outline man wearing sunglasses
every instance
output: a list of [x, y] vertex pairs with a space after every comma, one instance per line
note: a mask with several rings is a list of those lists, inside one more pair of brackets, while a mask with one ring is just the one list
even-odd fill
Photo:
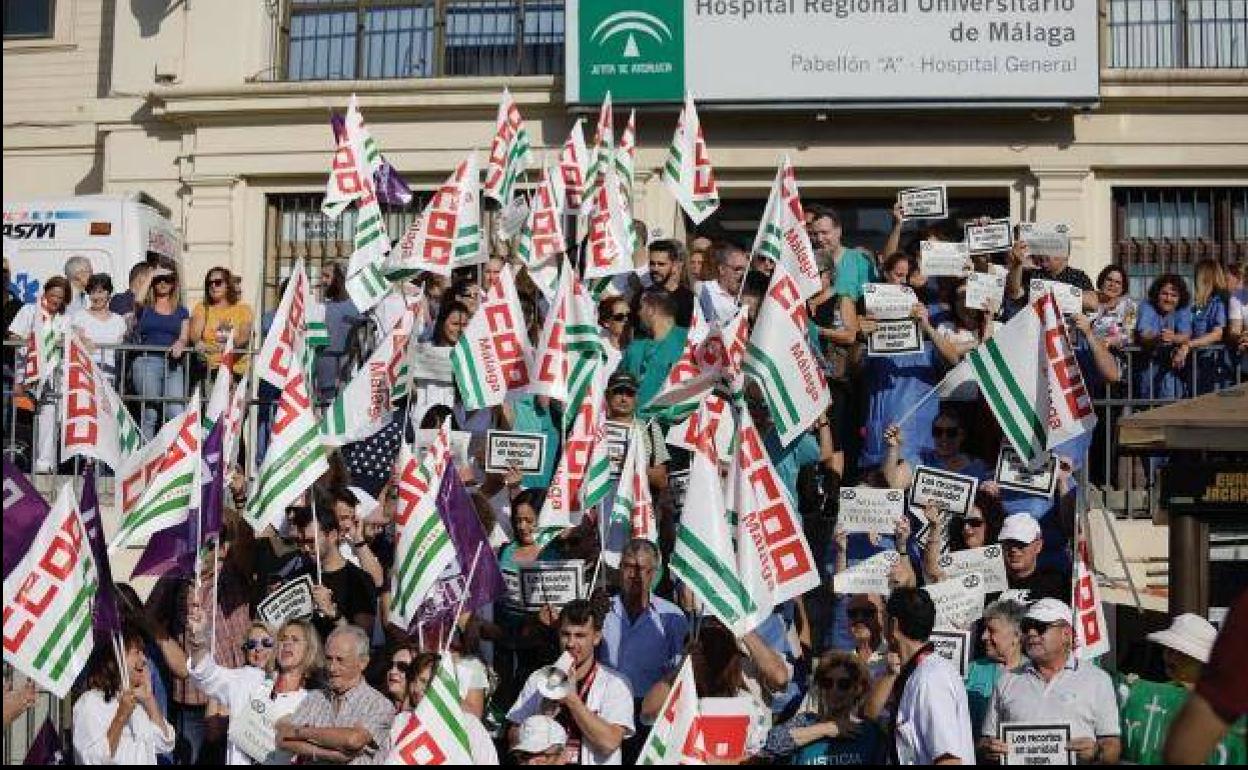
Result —
[[1074, 634], [1071, 608], [1059, 599], [1045, 598], [1032, 605], [1021, 624], [1027, 660], [1019, 670], [1003, 672], [994, 689], [980, 733], [979, 746], [984, 758], [996, 764], [1005, 755], [1007, 747], [997, 733], [1002, 723], [1015, 722], [1071, 725], [1071, 739], [1067, 747], [1081, 764], [1116, 764], [1121, 751], [1120, 723], [1116, 696], [1110, 676], [1090, 662], [1079, 660], [1073, 653]]
[[1038, 567], [1038, 560], [1044, 546], [1040, 525], [1030, 514], [1018, 513], [1006, 518], [999, 535], [1009, 587], [1013, 591], [1026, 591], [1026, 600], [1035, 601], [1046, 597], [1063, 600], [1069, 597], [1072, 583], [1071, 572], [1048, 567]]

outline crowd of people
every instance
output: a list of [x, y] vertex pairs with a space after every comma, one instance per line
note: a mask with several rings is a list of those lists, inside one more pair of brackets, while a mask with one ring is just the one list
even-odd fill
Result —
[[[561, 403], [525, 394], [493, 409], [466, 410], [455, 385], [419, 371], [390, 428], [332, 453], [329, 472], [286, 509], [281, 525], [254, 532], [241, 518], [251, 486], [243, 461], [232, 474], [218, 549], [194, 574], [174, 570], [160, 578], [144, 602], [128, 584], [118, 583], [126, 672], [111, 648], [98, 644], [74, 691], [69, 735], [74, 762], [85, 764], [412, 763], [397, 751], [420, 703], [445, 693], [438, 672], [450, 669], [474, 763], [614, 765], [637, 762], [688, 661], [699, 698], [729, 701], [744, 720], [718, 748], [708, 739], [686, 750], [708, 762], [820, 764], [997, 764], [1012, 753], [1003, 725], [1065, 725], [1069, 758], [1080, 764], [1162, 760], [1244, 759], [1245, 669], [1233, 659], [1248, 646], [1248, 593], [1238, 599], [1219, 632], [1204, 618], [1184, 614], [1150, 637], [1152, 664], [1137, 672], [1183, 691], [1168, 741], [1126, 719], [1136, 679], [1075, 652], [1071, 555], [1078, 479], [1098, 434], [1083, 435], [1056, 449], [1058, 482], [1048, 497], [1004, 489], [994, 480], [1002, 431], [972, 382], [931, 399], [946, 373], [1026, 306], [1033, 278], [1081, 288], [1083, 308], [1068, 315], [1070, 339], [1090, 391], [1164, 401], [1212, 392], [1238, 382], [1245, 357], [1243, 264], [1201, 259], [1189, 278], [1164, 273], [1137, 297], [1124, 267], [1110, 264], [1093, 280], [1064, 256], [1031, 257], [1023, 240], [996, 254], [974, 255], [974, 270], [1006, 279], [997, 307], [968, 309], [964, 280], [922, 275], [919, 242], [957, 239], [943, 222], [908, 232], [899, 209], [881, 252], [844, 244], [842, 222], [831, 208], [810, 205], [804, 213], [822, 287], [807, 303], [808, 341], [823, 367], [832, 404], [798, 440], [782, 444], [760, 387], [747, 383], [743, 400], [820, 567], [821, 586], [779, 606], [744, 635], [709, 615], [670, 567], [681, 516], [699, 515], [702, 501], [685, 497], [691, 452], [669, 443], [664, 415], [648, 407], [684, 353], [695, 317], [723, 325], [743, 311], [753, 324], [776, 263], [737, 244], [700, 237], [650, 240], [637, 222], [636, 271], [614, 278], [597, 299], [601, 336], [621, 357], [604, 393], [608, 421], [637, 430], [660, 536], [627, 542], [616, 566], [598, 567], [601, 545], [594, 515], [547, 541], [537, 527], [565, 435]], [[145, 440], [183, 411], [188, 393], [207, 384], [229, 348], [252, 351], [274, 321], [245, 303], [238, 278], [221, 266], [204, 275], [201, 301], [188, 311], [178, 264], [155, 259], [134, 266], [124, 292], [78, 256], [25, 307], [6, 294], [5, 339], [24, 346], [35, 329], [73, 329], [130, 404]], [[590, 583], [576, 598], [534, 609], [506, 594], [444, 626], [404, 628], [389, 621], [396, 544], [394, 463], [400, 444], [449, 417], [455, 430], [469, 434], [471, 461], [457, 470], [505, 576], [538, 563], [580, 559]], [[347, 293], [345, 266], [326, 261], [318, 276], [328, 342], [314, 365], [314, 394], [328, 405], [409, 302], [419, 302], [424, 345], [453, 349], [494, 281], [510, 263], [534, 344], [551, 307], [514, 258], [504, 253], [450, 278], [424, 273], [402, 281], [375, 309], [360, 313]], [[980, 483], [969, 510], [954, 517], [931, 502], [901, 518], [892, 534], [849, 533], [838, 521], [838, 489], [856, 486], [908, 490], [920, 466], [976, 478]], [[947, 553], [999, 545], [1009, 588], [991, 595], [967, 632], [964, 664], [935, 653], [936, 606], [924, 587], [944, 580]], [[30, 433], [30, 474], [57, 473], [56, 377], [35, 393], [21, 377], [22, 353], [12, 344], [5, 351], [6, 415]], [[866, 356], [865, 338], [879, 327], [863, 296], [870, 283], [910, 287], [923, 349], [902, 355]], [[549, 450], [539, 471], [486, 472], [481, 457], [489, 430], [541, 433]], [[257, 619], [256, 607], [274, 592], [306, 576], [312, 580], [312, 614], [271, 626]], [[888, 593], [836, 593], [833, 577], [886, 551], [895, 553]], [[262, 458], [277, 392], [261, 383], [254, 454]], [[5, 725], [35, 704], [29, 685], [5, 691]], [[245, 354], [232, 357], [233, 376], [246, 378], [250, 364]], [[1100, 477], [1145, 470], [1129, 463]]]

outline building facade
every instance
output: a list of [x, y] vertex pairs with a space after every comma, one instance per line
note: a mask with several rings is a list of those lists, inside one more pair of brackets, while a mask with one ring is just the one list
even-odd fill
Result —
[[[4, 199], [141, 190], [169, 208], [182, 236], [190, 289], [213, 264], [241, 273], [248, 296], [267, 306], [285, 265], [299, 255], [316, 262], [349, 255], [349, 223], [324, 220], [318, 208], [332, 152], [330, 110], [342, 111], [353, 92], [382, 151], [416, 188], [429, 189], [442, 180], [469, 148], [487, 156], [499, 94], [509, 87], [529, 126], [538, 159], [560, 148], [575, 117], [588, 113], [564, 103], [565, 7], [561, 0], [9, 0], [4, 1]], [[781, 155], [795, 164], [804, 200], [830, 203], [845, 213], [847, 241], [880, 247], [897, 189], [929, 183], [948, 184], [952, 213], [1070, 223], [1074, 264], [1092, 272], [1113, 260], [1126, 261], [1141, 282], [1162, 269], [1186, 269], [1202, 255], [1248, 260], [1248, 0], [1075, 0], [1099, 3], [1099, 83], [1097, 99], [1083, 105], [895, 105], [859, 100], [853, 106], [780, 104], [763, 109], [708, 105], [701, 116], [725, 206], [705, 227], [713, 233], [751, 238]], [[659, 176], [679, 105], [639, 108], [637, 217], [668, 234], [686, 230]], [[409, 209], [389, 211], [391, 238], [419, 211], [420, 198]], [[617, 98], [617, 131], [630, 105]]]

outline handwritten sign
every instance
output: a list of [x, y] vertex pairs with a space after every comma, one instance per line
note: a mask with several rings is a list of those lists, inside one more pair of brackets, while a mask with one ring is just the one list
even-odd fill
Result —
[[933, 502], [942, 510], [950, 512], [956, 516], [965, 516], [970, 511], [979, 483], [976, 478], [924, 466], [917, 466], [914, 472], [910, 492], [910, 505], [919, 514], [929, 501]]
[[1028, 254], [1034, 256], [1068, 256], [1070, 252], [1070, 226], [1064, 223], [1019, 223], [1019, 238], [1028, 246]]
[[995, 479], [1000, 487], [1039, 497], [1049, 498], [1053, 496], [1057, 481], [1057, 457], [1051, 452], [1046, 453], [1042, 463], [1032, 467], [1008, 444], [1003, 443], [996, 468]]
[[972, 646], [970, 642], [970, 632], [953, 629], [933, 629], [928, 640], [933, 646], [935, 652], [948, 660], [958, 669], [959, 675], [965, 677], [969, 666], [970, 652]]
[[274, 628], [290, 619], [301, 619], [311, 617], [315, 609], [312, 594], [312, 578], [304, 574], [299, 579], [287, 582], [256, 605], [256, 616]]
[[1006, 282], [1005, 276], [988, 273], [974, 272], [967, 276], [964, 304], [969, 309], [976, 309], [995, 313], [1002, 306]]
[[899, 192], [899, 200], [901, 204], [903, 219], [910, 219], [931, 218], [942, 219], [948, 217], [947, 190], [945, 185], [911, 188]]
[[865, 593], [887, 595], [892, 592], [889, 577], [890, 572], [900, 559], [900, 555], [894, 550], [889, 549], [876, 554], [865, 560], [849, 567], [844, 571], [834, 575], [833, 582], [834, 592], [840, 594], [854, 594]]
[[960, 577], [969, 574], [979, 574], [984, 578], [983, 589], [985, 593], [994, 593], [1007, 590], [1009, 586], [1000, 545], [993, 544], [985, 547], [948, 552], [940, 557], [938, 563], [946, 578]]
[[920, 245], [920, 271], [925, 278], [946, 277], [962, 278], [973, 269], [973, 263], [966, 243], [939, 241], [922, 241]]
[[1029, 289], [1029, 301], [1034, 302], [1050, 290], [1052, 291], [1060, 311], [1064, 315], [1071, 315], [1082, 312], [1083, 306], [1083, 290], [1075, 286], [1059, 282], [1040, 279], [1031, 279]]
[[898, 319], [878, 321], [876, 330], [868, 335], [868, 356], [896, 356], [922, 352], [923, 348], [922, 338], [916, 319]]
[[838, 523], [848, 533], [875, 533], [891, 535], [895, 532], [897, 522], [904, 514], [904, 493], [900, 490], [865, 487], [841, 487], [840, 492], [840, 501]]
[[875, 319], [906, 319], [910, 318], [913, 306], [918, 301], [914, 291], [910, 286], [879, 283], [868, 283], [863, 288], [863, 296], [866, 309]]
[[978, 573], [972, 573], [925, 586], [924, 589], [932, 599], [936, 609], [936, 626], [962, 630], [968, 630], [983, 614], [985, 596], [983, 576]]
[[1013, 244], [1013, 236], [1011, 222], [1007, 219], [999, 219], [983, 224], [970, 224], [965, 227], [965, 237], [966, 245], [971, 254], [983, 254], [1009, 250]]
[[527, 610], [534, 611], [539, 610], [548, 605], [558, 608], [584, 596], [584, 560], [561, 560], [559, 561], [544, 561], [522, 566], [518, 570], [522, 605]]
[[546, 435], [538, 433], [514, 432], [490, 430], [487, 435], [487, 448], [485, 470], [489, 473], [504, 473], [514, 467], [522, 473], [529, 474], [540, 473], [544, 465], [546, 448]]
[[1069, 724], [1043, 724], [1015, 722], [1000, 724], [1000, 737], [1007, 747], [1003, 764], [1010, 765], [1075, 765], [1075, 755], [1066, 748], [1071, 738], [1071, 728]]

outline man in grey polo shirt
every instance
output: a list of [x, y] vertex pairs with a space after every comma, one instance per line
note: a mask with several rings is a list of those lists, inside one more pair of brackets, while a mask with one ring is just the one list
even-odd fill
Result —
[[1071, 740], [1067, 748], [1074, 752], [1080, 764], [1115, 764], [1121, 752], [1120, 722], [1115, 692], [1109, 676], [1090, 662], [1077, 659], [1073, 654], [1072, 611], [1064, 602], [1046, 597], [1032, 605], [1021, 625], [1028, 662], [1014, 671], [1003, 672], [994, 689], [981, 729], [980, 750], [987, 760], [997, 764], [1006, 753], [1006, 745], [999, 737], [999, 726], [1004, 723], [1017, 722], [1046, 724], [1063, 723], [1071, 725]]

